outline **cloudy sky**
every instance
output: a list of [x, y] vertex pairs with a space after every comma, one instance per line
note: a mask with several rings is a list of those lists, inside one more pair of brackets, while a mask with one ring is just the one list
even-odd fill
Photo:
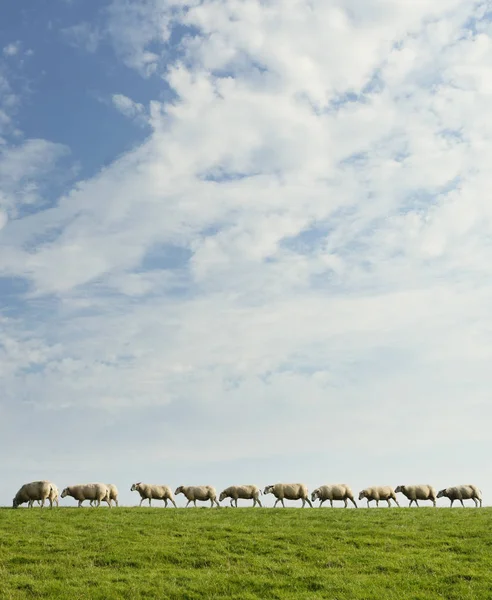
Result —
[[116, 482], [125, 505], [138, 501], [129, 489], [132, 482], [216, 485], [304, 481], [310, 486], [346, 480], [357, 491], [368, 485], [430, 482], [437, 487], [476, 482], [491, 503], [492, 283], [492, 1], [458, 0], [2, 0], [0, 26], [0, 399], [1, 503], [6, 505], [22, 482], [50, 478], [60, 486], [87, 481]]

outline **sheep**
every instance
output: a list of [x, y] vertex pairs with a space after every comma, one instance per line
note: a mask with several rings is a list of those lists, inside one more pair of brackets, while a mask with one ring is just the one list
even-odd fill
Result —
[[[56, 506], [59, 507], [59, 491], [56, 485], [54, 484], [50, 484], [52, 485], [52, 489], [49, 497], [53, 503], [56, 503]], [[42, 501], [38, 499], [37, 503], [41, 506], [42, 505]]]
[[[118, 501], [118, 493], [119, 493], [117, 488], [116, 485], [112, 484], [106, 484], [109, 490], [110, 500], [110, 504], [112, 500], [113, 501], [114, 501], [116, 506], [118, 507], [119, 506]], [[93, 508], [95, 500], [93, 499], [91, 501], [90, 499], [90, 504]]]
[[359, 501], [366, 497], [368, 508], [370, 500], [375, 500], [378, 507], [380, 500], [385, 500], [388, 502], [388, 506], [391, 506], [390, 499], [394, 500], [398, 507], [400, 506], [396, 498], [395, 492], [392, 487], [388, 486], [378, 486], [367, 488], [361, 491], [359, 495]]
[[13, 499], [13, 508], [17, 508], [22, 504], [27, 502], [29, 508], [33, 508], [34, 501], [39, 501], [42, 507], [44, 507], [45, 501], [48, 500], [52, 509], [53, 505], [53, 499], [52, 495], [53, 491], [57, 489], [55, 485], [49, 481], [43, 480], [24, 484], [18, 491]]
[[222, 501], [229, 496], [231, 507], [237, 507], [238, 499], [253, 499], [253, 508], [257, 504], [262, 507], [259, 497], [261, 491], [256, 485], [242, 485], [238, 486], [230, 486], [222, 491], [219, 497], [219, 501]]
[[410, 501], [409, 506], [411, 506], [414, 501], [418, 508], [418, 500], [431, 500], [435, 508], [436, 504], [436, 492], [434, 488], [430, 485], [424, 484], [418, 485], [406, 485], [397, 486], [395, 490], [395, 494], [400, 493], [404, 494]]
[[101, 501], [105, 501], [111, 509], [111, 503], [110, 490], [106, 484], [98, 483], [90, 483], [88, 484], [79, 484], [66, 487], [61, 494], [61, 498], [68, 496], [72, 497], [78, 501], [78, 507], [82, 507], [82, 504], [85, 500], [96, 501], [96, 507], [100, 506]]
[[450, 505], [452, 508], [454, 500], [459, 500], [464, 508], [463, 499], [473, 499], [476, 507], [482, 507], [482, 494], [480, 489], [474, 485], [469, 484], [467, 485], [461, 485], [453, 487], [449, 487], [439, 491], [436, 498], [446, 497], [450, 499]]
[[214, 487], [210, 486], [179, 486], [175, 491], [175, 495], [184, 494], [188, 501], [186, 507], [193, 501], [195, 508], [197, 500], [202, 501], [210, 500], [211, 504], [211, 507], [213, 507], [215, 502], [218, 508], [220, 506], [216, 498], [216, 491]]
[[165, 485], [157, 485], [147, 484], [139, 482], [140, 483], [134, 483], [131, 487], [131, 491], [138, 491], [141, 497], [140, 506], [145, 499], [149, 499], [149, 506], [151, 506], [151, 499], [164, 500], [166, 508], [168, 505], [168, 500], [171, 501], [175, 508], [177, 507], [171, 489]]
[[318, 498], [320, 501], [320, 508], [326, 500], [329, 500], [332, 508], [333, 506], [333, 500], [340, 500], [344, 501], [344, 507], [347, 508], [349, 499], [357, 509], [357, 505], [354, 499], [351, 488], [346, 484], [332, 484], [330, 485], [324, 485], [314, 490], [311, 495], [311, 499], [313, 502]]
[[279, 500], [285, 509], [284, 499], [293, 500], [302, 499], [302, 507], [304, 507], [307, 502], [312, 509], [312, 504], [309, 499], [307, 486], [301, 483], [287, 484], [278, 483], [276, 484], [266, 486], [263, 493], [265, 494], [273, 494], [276, 498], [274, 506], [275, 508]]

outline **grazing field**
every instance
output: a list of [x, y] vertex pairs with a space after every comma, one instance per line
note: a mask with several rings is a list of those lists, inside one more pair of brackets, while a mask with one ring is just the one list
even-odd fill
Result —
[[58, 509], [0, 509], [0, 599], [36, 598], [105, 599], [111, 598], [216, 599], [351, 599], [472, 599], [492, 597], [492, 509], [433, 508], [348, 510], [338, 509], [159, 509], [119, 508], [83, 509], [62, 508]]

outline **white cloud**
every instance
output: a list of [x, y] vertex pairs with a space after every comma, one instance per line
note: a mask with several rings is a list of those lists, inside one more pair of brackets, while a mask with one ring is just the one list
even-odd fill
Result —
[[8, 57], [14, 56], [18, 54], [20, 50], [21, 46], [21, 45], [20, 41], [16, 41], [15, 43], [11, 43], [4, 47], [3, 50], [3, 54]]
[[115, 108], [125, 116], [132, 119], [142, 118], [144, 115], [145, 109], [143, 105], [132, 100], [126, 96], [121, 94], [114, 94], [112, 97], [112, 101]]
[[[186, 463], [263, 458], [306, 451], [319, 452], [318, 468], [332, 450], [347, 446], [376, 460], [374, 439], [385, 440], [384, 452], [401, 447], [428, 454], [432, 478], [443, 474], [439, 446], [460, 448], [491, 442], [488, 427], [492, 322], [490, 318], [491, 209], [489, 200], [491, 136], [489, 71], [492, 64], [492, 33], [482, 5], [456, 0], [400, 2], [289, 1], [279, 5], [252, 0], [114, 2], [107, 27], [124, 62], [147, 76], [150, 70], [164, 78], [176, 96], [172, 103], [156, 98], [150, 106], [150, 137], [90, 180], [80, 182], [53, 207], [4, 226], [0, 235], [0, 273], [29, 281], [29, 300], [52, 308], [11, 327], [18, 342], [5, 350], [7, 398], [27, 397], [40, 409], [109, 413], [115, 442], [119, 423], [141, 419], [146, 433], [159, 423], [162, 433], [142, 436], [140, 452], [155, 459]], [[114, 95], [114, 106], [132, 119], [145, 113], [143, 106], [120, 94]], [[366, 472], [374, 477], [396, 472], [398, 465], [388, 456]], [[481, 474], [478, 470], [456, 466], [456, 477]], [[18, 356], [37, 356], [30, 369]], [[288, 434], [296, 440], [296, 448], [284, 448]]]

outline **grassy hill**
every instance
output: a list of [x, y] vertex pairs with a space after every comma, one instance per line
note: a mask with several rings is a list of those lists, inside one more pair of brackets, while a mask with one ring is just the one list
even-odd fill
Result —
[[58, 509], [0, 509], [0, 599], [36, 598], [105, 599], [112, 598], [221, 599], [351, 599], [467, 599], [492, 598], [492, 509], [335, 509], [161, 509], [119, 508], [81, 509], [62, 508]]

